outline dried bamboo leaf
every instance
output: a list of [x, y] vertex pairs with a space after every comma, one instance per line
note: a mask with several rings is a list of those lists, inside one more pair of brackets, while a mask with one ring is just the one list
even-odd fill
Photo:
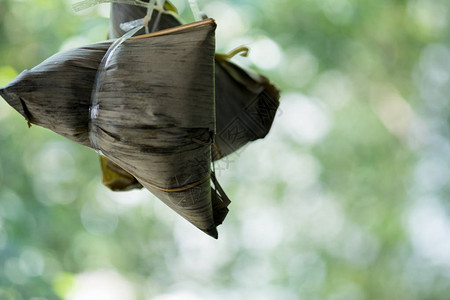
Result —
[[217, 133], [215, 142], [217, 156], [213, 159], [219, 159], [237, 151], [249, 142], [257, 139], [264, 138], [270, 130], [276, 113], [279, 106], [279, 91], [266, 77], [244, 69], [231, 62], [227, 59], [223, 59], [218, 55], [216, 55], [215, 71], [216, 77], [216, 111], [219, 112], [216, 116]]
[[78, 143], [89, 147], [90, 143], [88, 134], [89, 108], [91, 104], [91, 93], [98, 67], [103, 57], [111, 44], [110, 40], [56, 54], [30, 70], [25, 70], [8, 85], [0, 90], [0, 95], [15, 109], [31, 123], [47, 128]]

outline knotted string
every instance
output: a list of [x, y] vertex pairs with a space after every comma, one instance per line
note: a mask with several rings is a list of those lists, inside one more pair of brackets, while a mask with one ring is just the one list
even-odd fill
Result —
[[104, 3], [115, 3], [133, 5], [143, 7], [148, 7], [148, 2], [147, 2], [140, 0], [83, 0], [72, 5], [72, 9], [76, 12], [78, 12], [89, 8], [96, 5]]

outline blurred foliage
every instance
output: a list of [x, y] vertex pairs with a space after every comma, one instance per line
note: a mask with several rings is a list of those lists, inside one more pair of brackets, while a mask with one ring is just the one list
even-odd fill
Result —
[[[282, 104], [273, 129], [266, 140], [253, 143], [232, 157], [219, 162], [216, 166], [225, 189], [233, 201], [230, 213], [219, 231], [219, 241], [212, 240], [179, 217], [146, 191], [114, 193], [101, 186], [98, 158], [94, 152], [35, 125], [28, 130], [26, 120], [0, 100], [0, 299], [160, 299], [331, 299], [447, 299], [450, 294], [450, 30], [450, 3], [446, 0], [322, 0], [200, 1], [201, 7], [218, 22], [217, 47], [222, 53], [242, 44], [248, 45], [252, 51], [249, 58], [236, 57], [236, 61], [266, 74], [283, 89]], [[108, 5], [102, 5], [76, 15], [69, 7], [74, 1], [39, 0], [35, 1], [0, 0], [0, 86], [4, 86], [24, 69], [31, 68], [58, 51], [102, 40], [106, 37], [108, 22]], [[185, 0], [174, 1], [185, 21], [193, 21]]]

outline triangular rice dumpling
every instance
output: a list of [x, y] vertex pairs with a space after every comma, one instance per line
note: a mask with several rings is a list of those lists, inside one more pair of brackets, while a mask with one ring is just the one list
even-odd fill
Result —
[[[203, 21], [127, 40], [109, 59], [100, 88], [95, 96], [97, 105], [91, 108], [91, 93], [98, 66], [112, 41], [99, 43], [55, 55], [31, 70], [22, 72], [8, 87], [0, 89], [0, 95], [30, 122], [50, 129], [88, 147], [93, 142], [96, 149], [133, 176], [143, 185], [174, 210], [196, 226], [213, 237], [217, 237], [216, 227], [223, 219], [223, 213], [213, 213], [211, 182], [211, 146], [215, 132], [214, 78], [215, 22], [209, 19]], [[90, 120], [89, 108], [95, 117]]]

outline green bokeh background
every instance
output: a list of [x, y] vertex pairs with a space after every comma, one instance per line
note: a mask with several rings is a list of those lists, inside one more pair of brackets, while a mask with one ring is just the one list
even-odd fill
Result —
[[[200, 1], [201, 8], [218, 22], [217, 50], [224, 52], [242, 44], [251, 47], [250, 58], [236, 57], [236, 61], [269, 76], [282, 90], [282, 103], [272, 131], [265, 140], [253, 143], [235, 155], [218, 163], [219, 178], [232, 201], [227, 219], [219, 229], [219, 240], [213, 240], [189, 224], [146, 191], [114, 193], [102, 187], [97, 154], [38, 126], [27, 127], [27, 121], [0, 99], [0, 299], [76, 299], [158, 299], [301, 299], [354, 300], [377, 299], [450, 299], [450, 2], [446, 0], [322, 0]], [[31, 68], [58, 51], [103, 40], [107, 34], [109, 9], [107, 3], [75, 15], [70, 6], [76, 1], [37, 0], [0, 0], [0, 86], [4, 86], [24, 69]], [[193, 20], [185, 0], [174, 1], [186, 23]]]

